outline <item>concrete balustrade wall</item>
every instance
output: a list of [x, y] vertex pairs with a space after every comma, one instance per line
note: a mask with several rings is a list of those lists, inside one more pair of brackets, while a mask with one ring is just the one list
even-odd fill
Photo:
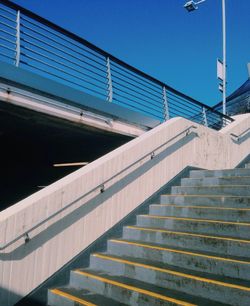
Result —
[[[70, 207], [31, 232], [29, 232], [30, 241], [26, 244], [23, 237], [0, 252], [0, 304], [6, 306], [14, 305], [21, 298], [30, 292], [54, 273], [137, 207], [185, 168], [190, 166], [208, 169], [221, 169], [234, 168], [249, 154], [250, 142], [249, 132], [250, 126], [250, 115], [246, 114], [235, 117], [236, 121], [219, 132], [193, 123], [182, 118], [174, 118], [135, 139], [73, 173], [0, 213], [0, 246], [13, 239], [58, 210], [72, 203]], [[118, 173], [123, 169], [127, 169], [105, 185], [105, 192], [101, 193], [100, 188], [93, 189]], [[126, 168], [145, 155], [155, 150], [155, 156], [152, 160], [149, 155], [128, 169]], [[197, 128], [187, 135], [183, 131], [194, 124]], [[229, 133], [244, 134], [238, 142]], [[155, 149], [171, 139], [168, 143], [156, 152]]]

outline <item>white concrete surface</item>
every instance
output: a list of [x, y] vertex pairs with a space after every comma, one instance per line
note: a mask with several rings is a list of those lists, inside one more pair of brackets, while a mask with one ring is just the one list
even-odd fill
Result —
[[70, 208], [30, 233], [31, 240], [27, 244], [21, 239], [0, 252], [0, 305], [11, 306], [45, 280], [119, 221], [158, 190], [187, 166], [191, 166], [209, 169], [226, 169], [233, 168], [250, 153], [250, 137], [245, 137], [242, 141], [236, 142], [229, 133], [241, 134], [250, 128], [250, 115], [237, 116], [235, 122], [220, 132], [215, 131], [195, 124], [197, 129], [193, 131], [199, 135], [195, 136], [193, 132], [187, 136], [183, 134], [178, 136], [155, 153], [161, 153], [151, 160], [149, 156], [109, 182], [105, 187], [106, 191], [102, 193], [96, 190], [83, 197], [86, 193], [132, 164], [146, 154], [151, 152], [190, 126], [194, 124], [182, 118], [174, 118], [124, 145], [42, 190], [0, 213], [0, 246], [26, 231], [31, 227], [64, 206], [74, 203]]

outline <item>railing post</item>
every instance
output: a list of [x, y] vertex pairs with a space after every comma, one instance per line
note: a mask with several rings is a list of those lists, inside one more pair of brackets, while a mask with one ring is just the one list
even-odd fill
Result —
[[164, 116], [164, 120], [166, 121], [170, 119], [169, 112], [168, 101], [167, 99], [166, 88], [167, 87], [163, 86], [163, 104]]
[[107, 57], [107, 64], [106, 62], [107, 70], [107, 80], [108, 84], [107, 95], [107, 100], [108, 102], [112, 102], [113, 98], [113, 92], [112, 81], [111, 74], [110, 59], [111, 58]]
[[223, 117], [222, 120], [222, 127], [225, 127], [227, 125], [227, 121], [226, 118]]
[[16, 51], [15, 64], [17, 68], [19, 66], [20, 58], [20, 10], [17, 11], [16, 26]]
[[203, 118], [203, 122], [206, 127], [208, 126], [207, 117], [206, 110], [204, 106], [202, 109]]

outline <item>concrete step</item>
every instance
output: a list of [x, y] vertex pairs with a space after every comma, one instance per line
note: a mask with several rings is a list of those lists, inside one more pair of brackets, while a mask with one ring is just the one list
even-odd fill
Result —
[[244, 208], [250, 208], [250, 196], [246, 197], [239, 196], [209, 195], [188, 195], [164, 194], [166, 195], [161, 195], [160, 199], [160, 203], [163, 204], [189, 205], [196, 206], [216, 206], [220, 207], [237, 208], [237, 207]]
[[191, 170], [189, 174], [190, 176], [190, 178], [194, 178], [213, 177], [220, 177], [243, 176], [250, 176], [250, 169], [244, 168], [234, 168], [236, 169], [217, 170]]
[[78, 290], [74, 288], [68, 287], [64, 287], [66, 288], [51, 289], [48, 293], [48, 305], [51, 306], [74, 306], [78, 305], [93, 306], [124, 306], [127, 304], [120, 303], [111, 299], [110, 299], [87, 290]]
[[222, 186], [231, 185], [250, 185], [250, 177], [238, 177], [234, 176], [236, 177], [215, 177], [195, 178], [185, 178], [181, 179], [181, 186], [209, 186], [224, 185]]
[[231, 222], [227, 221], [217, 220], [202, 219], [177, 217], [156, 215], [138, 215], [136, 225], [140, 227], [161, 228], [169, 230], [177, 231], [181, 231], [206, 234], [216, 235], [216, 234], [228, 236], [236, 238], [250, 239], [250, 223]]
[[70, 282], [71, 286], [79, 289], [80, 288], [90, 290], [119, 302], [122, 301], [126, 304], [132, 306], [159, 306], [176, 305], [185, 306], [206, 305], [210, 305], [209, 302], [202, 299], [196, 298], [196, 302], [193, 297], [179, 292], [156, 286], [152, 286], [152, 284], [121, 276], [116, 276], [108, 274], [104, 272], [88, 269], [83, 269], [79, 270], [71, 271]]
[[194, 187], [174, 186], [171, 188], [172, 194], [197, 195], [222, 195], [243, 196], [250, 196], [250, 185], [235, 185], [225, 186], [221, 185], [219, 186], [208, 186]]
[[229, 305], [250, 306], [250, 173], [250, 166], [243, 169], [223, 170], [194, 170], [190, 172], [190, 178], [181, 179], [181, 186], [173, 186], [170, 195], [161, 195], [161, 204], [151, 204], [149, 208], [149, 215], [137, 215], [137, 226], [124, 226], [122, 238], [109, 240], [106, 252], [91, 255], [89, 268], [71, 271], [69, 287], [50, 290], [48, 294], [48, 305], [53, 306], [99, 305], [106, 306], [143, 305], [147, 306], [174, 305]]
[[149, 215], [167, 216], [189, 218], [206, 219], [226, 221], [233, 222], [241, 222], [250, 223], [250, 208], [233, 208], [202, 206], [179, 205], [165, 204], [151, 204], [149, 208]]
[[143, 260], [149, 260], [182, 268], [220, 275], [228, 277], [241, 279], [250, 280], [250, 260], [242, 257], [223, 257], [223, 255], [213, 253], [197, 251], [194, 250], [155, 244], [145, 242], [119, 239], [113, 239], [108, 241], [108, 246], [107, 253], [122, 257], [125, 256], [139, 258]]
[[218, 253], [219, 254], [223, 254], [223, 256], [240, 256], [250, 258], [250, 240], [219, 236], [217, 235], [211, 235], [197, 234], [186, 232], [172, 231], [168, 230], [151, 228], [132, 226], [127, 226], [123, 228], [123, 239], [128, 240], [133, 240], [147, 242], [152, 243], [165, 244], [169, 246], [185, 248], [196, 250]]
[[[217, 302], [223, 302], [232, 305], [249, 305], [250, 297], [250, 285], [245, 281], [236, 280], [229, 278], [216, 276], [216, 275], [189, 270], [168, 265], [160, 264], [147, 260], [143, 260], [132, 257], [119, 257], [112, 255], [101, 253], [103, 254], [95, 254], [91, 256], [90, 267], [93, 270], [100, 270], [108, 274], [120, 276], [137, 280], [149, 283], [155, 286], [166, 288], [193, 295], [203, 298], [210, 298]], [[213, 292], [213, 296], [211, 298], [211, 291]]]

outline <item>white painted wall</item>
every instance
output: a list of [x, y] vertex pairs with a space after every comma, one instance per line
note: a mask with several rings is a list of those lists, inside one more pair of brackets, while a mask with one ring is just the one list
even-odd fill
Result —
[[0, 213], [0, 245], [4, 244], [64, 206], [74, 202], [70, 208], [30, 233], [31, 241], [27, 244], [21, 239], [0, 252], [0, 305], [7, 306], [13, 305], [22, 297], [26, 295], [99, 237], [130, 212], [143, 202], [187, 166], [192, 166], [211, 169], [233, 168], [250, 153], [250, 139], [247, 132], [244, 141], [236, 143], [229, 133], [240, 134], [250, 129], [250, 114], [237, 116], [236, 121], [220, 132], [195, 124], [197, 136], [193, 133], [188, 136], [182, 133], [160, 150], [160, 154], [152, 160], [148, 157], [107, 184], [106, 191], [100, 195], [99, 189], [84, 197], [83, 195], [131, 164], [184, 130], [194, 123], [182, 118], [172, 119], [104, 156]]

